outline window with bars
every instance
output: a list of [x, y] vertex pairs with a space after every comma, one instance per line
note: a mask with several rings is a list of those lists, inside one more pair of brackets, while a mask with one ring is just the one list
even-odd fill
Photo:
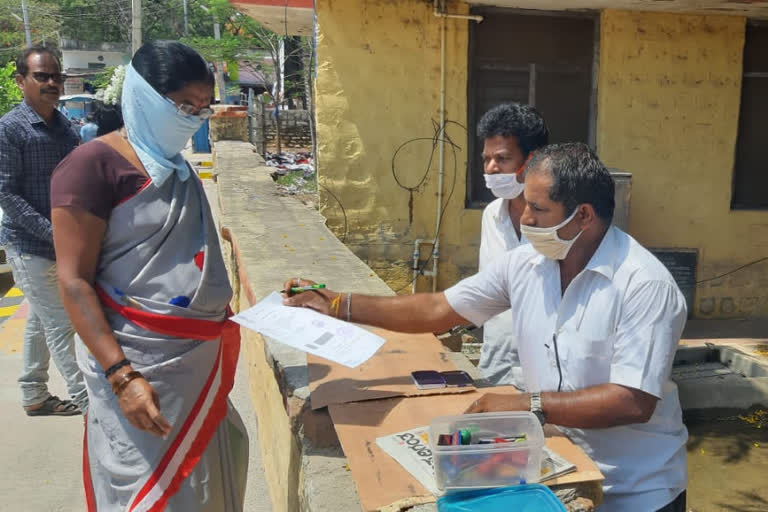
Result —
[[521, 14], [502, 9], [478, 9], [476, 13], [484, 16], [484, 22], [471, 25], [469, 53], [468, 122], [469, 133], [467, 187], [466, 205], [471, 208], [481, 208], [494, 198], [484, 184], [481, 157], [483, 142], [477, 139], [475, 131], [478, 121], [487, 110], [503, 102], [518, 102], [532, 104], [542, 113], [550, 130], [550, 142], [580, 141], [594, 145], [592, 133], [594, 116], [593, 66], [595, 57], [597, 18], [590, 16], [559, 16], [539, 14]]
[[743, 59], [743, 75], [737, 144], [733, 178], [732, 209], [768, 209], [768, 122], [768, 47], [768, 24], [747, 24]]

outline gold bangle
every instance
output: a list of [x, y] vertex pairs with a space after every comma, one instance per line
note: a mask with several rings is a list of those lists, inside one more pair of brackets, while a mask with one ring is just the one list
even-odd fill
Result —
[[112, 389], [114, 394], [119, 397], [121, 393], [130, 382], [138, 378], [146, 378], [140, 372], [136, 371], [132, 371], [124, 374], [119, 377], [112, 385]]

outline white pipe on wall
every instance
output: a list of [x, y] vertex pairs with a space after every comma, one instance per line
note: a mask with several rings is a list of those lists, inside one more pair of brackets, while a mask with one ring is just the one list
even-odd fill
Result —
[[[439, 239], [443, 210], [443, 192], [445, 148], [445, 119], [446, 87], [446, 35], [447, 29], [446, 18], [473, 20], [479, 23], [483, 21], [483, 16], [450, 14], [441, 11], [439, 7], [439, 0], [434, 0], [434, 15], [441, 18], [441, 25], [440, 30], [441, 34], [440, 79], [440, 108], [439, 139], [439, 158], [438, 181], [435, 236], [432, 253], [432, 271], [421, 273], [432, 277], [432, 292], [437, 291], [437, 284], [439, 260]], [[412, 289], [415, 294], [416, 287], [417, 271], [414, 269], [414, 278]], [[417, 242], [413, 258], [417, 258], [419, 243]], [[419, 259], [415, 259], [415, 267]]]

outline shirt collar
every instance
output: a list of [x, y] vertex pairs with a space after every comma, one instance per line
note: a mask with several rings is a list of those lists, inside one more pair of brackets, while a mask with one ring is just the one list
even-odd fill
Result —
[[[584, 270], [594, 271], [603, 275], [609, 279], [613, 279], [615, 271], [615, 261], [616, 245], [615, 228], [612, 224], [606, 232], [599, 246], [587, 264]], [[543, 255], [537, 252], [535, 256], [528, 261], [533, 265], [539, 265], [550, 260]]]
[[[26, 101], [23, 100], [20, 107], [24, 115], [31, 124], [47, 124], [44, 119], [40, 116], [38, 112], [33, 109]], [[51, 125], [52, 128], [66, 127], [71, 123], [56, 109], [54, 109], [53, 117], [53, 121]]]
[[493, 213], [493, 217], [497, 222], [505, 218], [509, 218], [509, 214], [508, 205], [509, 200], [505, 199], [501, 199], [498, 203], [497, 207]]
[[41, 116], [24, 100], [19, 107], [24, 115], [31, 124], [36, 124], [41, 123], [45, 124], [45, 122]]
[[599, 246], [587, 264], [585, 270], [593, 271], [601, 274], [609, 279], [613, 278], [615, 271], [615, 263], [616, 245], [615, 228], [611, 225], [606, 232]]

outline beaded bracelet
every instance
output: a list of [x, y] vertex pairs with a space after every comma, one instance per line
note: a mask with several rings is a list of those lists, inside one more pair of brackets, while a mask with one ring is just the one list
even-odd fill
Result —
[[120, 361], [109, 367], [104, 373], [105, 379], [110, 377], [119, 369], [132, 364], [125, 358]]

